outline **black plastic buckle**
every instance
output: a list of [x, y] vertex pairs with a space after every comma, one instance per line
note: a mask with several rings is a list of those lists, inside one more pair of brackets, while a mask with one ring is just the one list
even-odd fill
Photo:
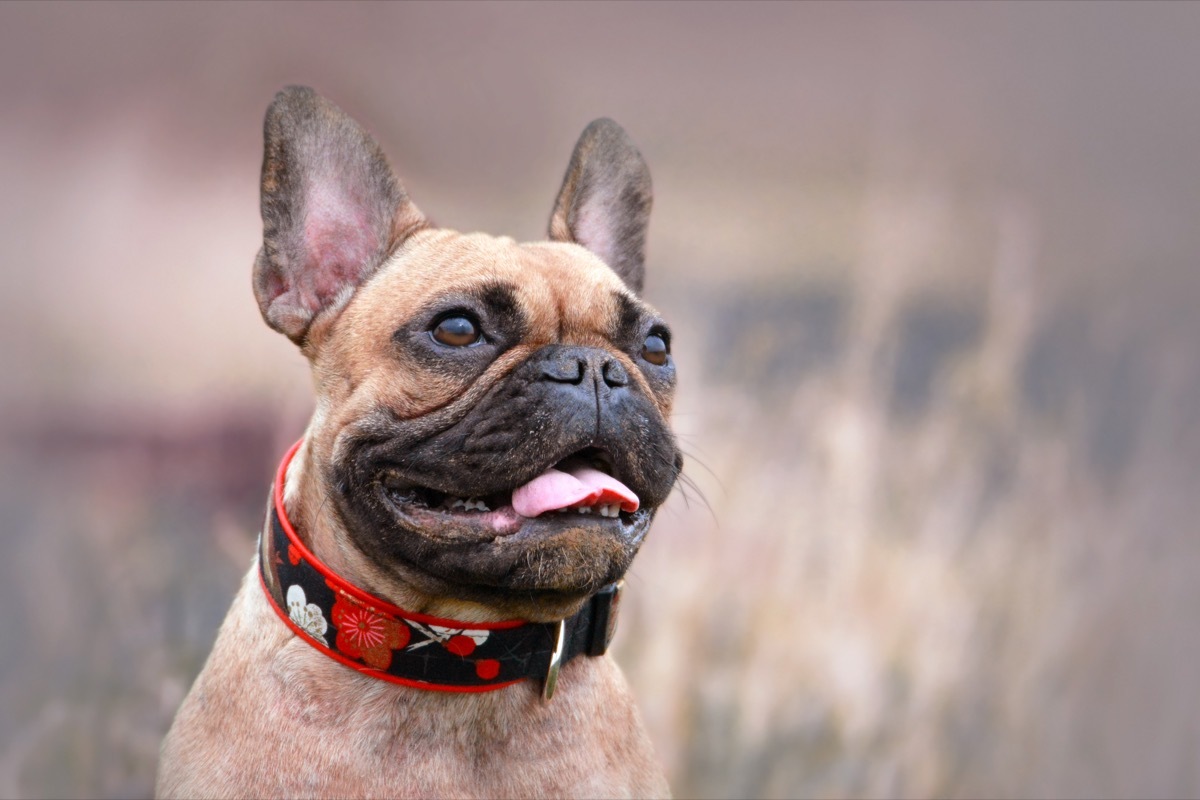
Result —
[[606, 653], [614, 635], [618, 618], [620, 597], [624, 586], [624, 579], [602, 588], [592, 599], [592, 622], [590, 636], [586, 651], [587, 656], [599, 656]]

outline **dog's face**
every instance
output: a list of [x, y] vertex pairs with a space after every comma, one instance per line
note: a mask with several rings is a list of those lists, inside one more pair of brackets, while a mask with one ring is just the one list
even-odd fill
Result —
[[267, 323], [296, 340], [313, 364], [318, 390], [318, 409], [308, 433], [310, 456], [351, 545], [388, 573], [426, 594], [513, 608], [515, 599], [545, 608], [565, 608], [624, 574], [683, 463], [667, 424], [675, 378], [669, 331], [660, 316], [639, 298], [645, 228], [650, 205], [650, 177], [639, 154], [616, 123], [598, 120], [580, 137], [552, 215], [549, 242], [522, 244], [481, 234], [465, 235], [431, 226], [405, 195], [376, 145], [358, 125], [309, 89], [282, 91], [268, 111], [263, 179], [264, 244], [255, 268], [255, 291]]

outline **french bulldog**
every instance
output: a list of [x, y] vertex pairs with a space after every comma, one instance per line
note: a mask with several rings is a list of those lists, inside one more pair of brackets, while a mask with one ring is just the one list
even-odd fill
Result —
[[290, 338], [311, 364], [317, 400], [310, 425], [279, 469], [257, 558], [162, 746], [156, 793], [162, 797], [651, 797], [670, 793], [630, 691], [606, 649], [616, 614], [619, 584], [681, 471], [682, 458], [668, 425], [675, 379], [670, 330], [642, 298], [645, 236], [652, 197], [648, 168], [626, 133], [610, 119], [591, 122], [575, 147], [550, 217], [548, 241], [529, 243], [437, 227], [411, 202], [375, 141], [357, 122], [308, 87], [289, 87], [277, 95], [266, 113], [261, 193], [264, 239], [253, 269], [253, 291], [267, 325]]

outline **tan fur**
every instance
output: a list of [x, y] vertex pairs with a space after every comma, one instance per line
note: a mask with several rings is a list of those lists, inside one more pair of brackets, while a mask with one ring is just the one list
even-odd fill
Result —
[[[496, 692], [461, 694], [416, 690], [371, 678], [340, 665], [297, 637], [277, 618], [264, 597], [255, 566], [245, 580], [203, 670], [181, 708], [163, 747], [156, 794], [162, 797], [645, 797], [669, 794], [626, 683], [610, 657], [578, 657], [564, 667], [552, 702], [542, 702], [539, 685], [528, 681]], [[487, 606], [423, 594], [371, 563], [351, 545], [328, 501], [320, 467], [333, 462], [344, 435], [380, 401], [408, 420], [453, 403], [473, 404], [485, 390], [541, 345], [557, 342], [612, 348], [604, 337], [616, 311], [612, 293], [629, 291], [602, 261], [577, 244], [556, 243], [518, 244], [509, 239], [425, 229], [412, 235], [357, 292], [320, 313], [310, 327], [303, 347], [312, 364], [318, 396], [317, 411], [285, 483], [287, 512], [318, 557], [350, 581], [409, 610], [473, 621], [495, 620], [504, 615]], [[445, 286], [470, 287], [498, 279], [517, 286], [522, 308], [529, 316], [530, 335], [491, 364], [485, 376], [466, 387], [417, 363], [396, 363], [405, 357], [389, 345], [391, 332]], [[636, 366], [619, 353], [634, 381], [645, 381]]]
[[484, 694], [456, 694], [409, 689], [371, 678], [341, 666], [293, 635], [268, 606], [254, 570], [248, 575], [221, 630], [209, 661], [184, 703], [164, 746], [156, 794], [161, 797], [199, 798], [238, 797], [641, 797], [669, 794], [625, 682], [609, 657], [577, 658], [564, 667], [553, 701], [543, 704], [538, 687], [528, 682]]

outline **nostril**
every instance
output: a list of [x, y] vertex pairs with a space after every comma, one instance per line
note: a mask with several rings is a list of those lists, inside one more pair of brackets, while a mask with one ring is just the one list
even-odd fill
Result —
[[626, 386], [629, 381], [628, 375], [624, 368], [620, 363], [611, 360], [604, 363], [602, 370], [602, 374], [605, 382], [608, 386], [613, 388]]
[[586, 385], [590, 392], [600, 390], [602, 386], [612, 389], [623, 388], [631, 384], [631, 378], [625, 367], [611, 353], [598, 348], [551, 345], [536, 355], [537, 380], [580, 387]]
[[562, 358], [551, 360], [542, 365], [542, 373], [545, 378], [559, 383], [578, 384], [582, 382], [586, 371], [586, 364], [583, 360], [576, 358]]

